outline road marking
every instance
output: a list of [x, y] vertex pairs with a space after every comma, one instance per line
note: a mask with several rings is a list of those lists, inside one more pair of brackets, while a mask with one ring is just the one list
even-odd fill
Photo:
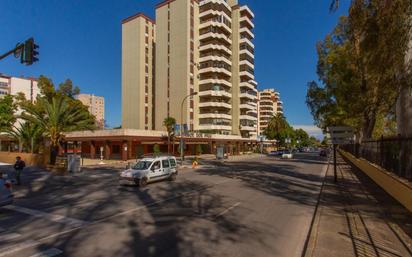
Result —
[[60, 254], [64, 252], [56, 248], [52, 248], [50, 249], [49, 249], [45, 251], [29, 256], [32, 257], [52, 257]]
[[214, 217], [217, 218], [222, 216], [231, 210], [235, 208], [241, 204], [241, 202], [238, 202], [236, 203], [223, 211]]
[[[20, 251], [27, 248], [41, 244], [40, 241], [47, 240], [59, 236], [67, 234], [74, 231], [79, 230], [87, 226], [94, 225], [98, 224], [118, 216], [123, 215], [129, 213], [138, 211], [144, 208], [150, 207], [157, 204], [179, 198], [184, 196], [202, 191], [212, 187], [218, 185], [232, 181], [232, 179], [225, 179], [223, 180], [208, 186], [203, 187], [200, 189], [189, 191], [176, 196], [161, 200], [157, 201], [135, 208], [114, 215], [89, 223], [82, 221], [84, 224], [80, 226], [70, 229], [63, 231], [38, 239], [38, 241], [29, 240], [25, 242], [9, 247], [10, 251], [3, 251], [3, 249], [0, 250], [0, 257], [6, 256], [12, 253]], [[51, 214], [45, 213], [49, 216]], [[8, 207], [10, 206], [5, 206]]]
[[67, 217], [61, 215], [53, 214], [48, 213], [37, 210], [14, 205], [7, 205], [9, 206], [4, 206], [3, 208], [18, 212], [27, 214], [36, 217], [40, 218], [44, 218], [55, 222], [66, 224], [74, 226], [82, 226], [87, 224], [87, 222], [85, 221], [80, 220]]
[[40, 243], [33, 240], [28, 240], [11, 246], [10, 246], [0, 250], [0, 257], [7, 256], [27, 248], [38, 245]]
[[1, 234], [0, 237], [0, 242], [12, 240], [21, 236], [21, 234], [15, 233], [10, 233], [6, 234]]

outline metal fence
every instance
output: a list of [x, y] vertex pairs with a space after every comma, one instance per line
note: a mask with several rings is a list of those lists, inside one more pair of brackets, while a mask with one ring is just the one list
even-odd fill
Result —
[[412, 181], [412, 138], [399, 137], [383, 138], [383, 137], [378, 140], [368, 140], [364, 141], [360, 144], [353, 144], [340, 146], [342, 149], [349, 152], [357, 158], [363, 158], [401, 177]]

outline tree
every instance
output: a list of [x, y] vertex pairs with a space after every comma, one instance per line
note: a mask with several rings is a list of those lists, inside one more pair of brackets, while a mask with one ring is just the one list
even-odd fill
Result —
[[176, 125], [176, 121], [175, 118], [171, 117], [166, 117], [163, 122], [163, 126], [165, 126], [167, 131], [168, 137], [168, 153], [170, 153], [170, 146], [171, 138], [173, 134], [175, 125]]
[[27, 106], [22, 106], [23, 112], [21, 116], [24, 120], [37, 126], [43, 131], [43, 135], [50, 140], [51, 153], [50, 158], [50, 164], [54, 165], [55, 163], [59, 145], [64, 138], [64, 133], [79, 130], [90, 130], [94, 129], [95, 120], [79, 101], [73, 101], [66, 96], [59, 94], [55, 94], [50, 101], [45, 97], [38, 98], [36, 104], [40, 108], [27, 108]]
[[323, 42], [318, 43], [318, 74], [323, 86], [319, 86], [314, 82], [310, 83], [307, 96], [307, 103], [316, 121], [324, 130], [326, 126], [335, 125], [350, 125], [357, 130], [359, 138], [372, 138], [378, 118], [384, 116], [393, 109], [403, 77], [398, 75], [404, 73], [404, 60], [408, 42], [405, 23], [405, 18], [411, 5], [410, 1], [405, 0], [393, 1], [385, 1], [371, 0], [367, 1], [352, 0], [348, 17], [342, 17], [333, 32], [327, 36]]
[[268, 126], [265, 130], [264, 133], [267, 137], [268, 139], [273, 140], [277, 140], [280, 145], [284, 145], [285, 144], [285, 140], [286, 138], [290, 138], [292, 136], [293, 130], [288, 123], [283, 115], [284, 114], [279, 113], [273, 117], [269, 120]]
[[160, 153], [160, 146], [157, 144], [155, 144], [153, 148], [154, 155], [159, 155]]
[[297, 129], [295, 130], [294, 131], [294, 139], [297, 143], [298, 140], [300, 142], [296, 145], [299, 147], [308, 147], [310, 144], [309, 136], [307, 132], [302, 129]]
[[7, 95], [2, 98], [0, 98], [0, 133], [3, 132], [10, 131], [16, 121], [16, 116], [15, 118], [14, 114], [17, 109], [17, 107], [11, 95]]
[[43, 139], [43, 132], [37, 124], [26, 122], [22, 124], [20, 122], [20, 126], [15, 127], [6, 133], [16, 140], [19, 144], [19, 152], [27, 151], [25, 152], [35, 153], [39, 152], [40, 146]]

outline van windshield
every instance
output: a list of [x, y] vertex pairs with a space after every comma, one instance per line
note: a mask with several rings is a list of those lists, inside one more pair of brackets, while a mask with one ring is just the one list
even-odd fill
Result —
[[150, 161], [140, 161], [131, 168], [134, 170], [144, 170], [149, 169], [150, 166], [152, 162]]

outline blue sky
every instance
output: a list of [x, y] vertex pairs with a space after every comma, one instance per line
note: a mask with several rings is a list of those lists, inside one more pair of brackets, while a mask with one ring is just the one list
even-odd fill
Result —
[[[26, 0], [1, 0], [0, 5], [2, 12], [0, 16], [0, 52], [1, 54], [32, 35], [40, 46], [40, 62], [28, 67], [22, 65], [13, 57], [0, 61], [0, 73], [16, 76], [38, 76], [42, 74], [52, 78], [56, 85], [69, 77], [83, 92], [104, 96], [106, 100], [106, 115], [109, 125], [114, 126], [121, 124], [121, 20], [138, 12], [143, 12], [154, 18], [154, 6], [160, 1], [146, 0], [44, 0], [40, 1]], [[329, 13], [328, 9], [331, 0], [297, 0], [293, 1], [275, 0], [242, 0], [240, 4], [247, 4], [255, 12], [255, 41], [256, 61], [255, 68], [259, 89], [275, 88], [279, 91], [284, 102], [285, 114], [291, 124], [312, 125], [313, 120], [305, 104], [306, 86], [308, 81], [317, 79], [316, 72], [316, 53], [315, 44], [331, 31], [340, 16], [347, 11], [349, 1], [343, 1], [341, 8], [335, 13]]]

